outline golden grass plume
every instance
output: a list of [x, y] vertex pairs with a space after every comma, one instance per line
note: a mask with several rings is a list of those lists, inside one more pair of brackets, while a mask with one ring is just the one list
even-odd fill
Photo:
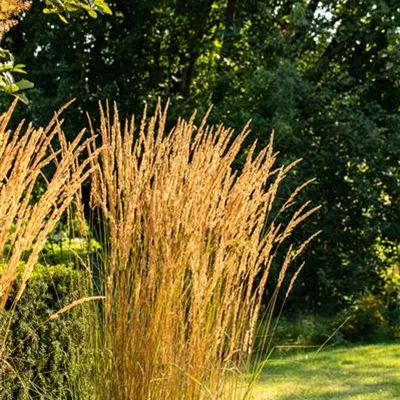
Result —
[[[276, 167], [277, 154], [273, 150], [272, 136], [268, 146], [256, 154], [254, 144], [250, 149], [242, 169], [235, 172], [233, 165], [249, 132], [248, 126], [236, 137], [231, 129], [208, 127], [205, 119], [196, 127], [194, 114], [188, 122], [180, 119], [170, 132], [166, 132], [167, 110], [158, 105], [153, 117], [147, 117], [146, 113], [139, 124], [133, 119], [120, 123], [117, 107], [101, 109], [100, 135], [103, 147], [99, 158], [93, 159], [92, 205], [101, 210], [105, 224], [106, 239], [104, 244], [103, 287], [105, 298], [99, 323], [101, 333], [95, 337], [99, 352], [97, 364], [98, 398], [108, 400], [191, 399], [231, 399], [235, 397], [226, 384], [228, 373], [249, 360], [262, 299], [274, 260], [282, 243], [290, 238], [293, 230], [319, 207], [310, 208], [308, 202], [294, 210], [290, 222], [283, 226], [271, 218], [280, 184], [297, 162], [283, 167]], [[281, 266], [277, 282], [276, 293], [283, 287], [290, 264], [304, 249], [304, 245], [298, 248], [290, 247]], [[294, 207], [302, 185], [288, 200], [281, 211]]]
[[[89, 158], [80, 163], [79, 158], [94, 138], [83, 140], [84, 131], [80, 132], [72, 143], [67, 143], [61, 128], [62, 122], [59, 122], [59, 116], [63, 109], [57, 112], [46, 128], [34, 129], [31, 123], [24, 128], [24, 121], [13, 131], [7, 128], [17, 102], [14, 102], [7, 112], [0, 115], [0, 260], [3, 265], [0, 277], [0, 312], [4, 307], [22, 264], [21, 278], [15, 299], [16, 303], [21, 296], [44, 244], [83, 183], [92, 172], [91, 158]], [[41, 181], [42, 192], [37, 200], [34, 200], [38, 181]], [[43, 170], [51, 165], [53, 172], [47, 178], [44, 174]], [[52, 145], [56, 140], [60, 145], [59, 150], [53, 150]], [[95, 158], [97, 150], [91, 157]], [[26, 263], [21, 263], [26, 258]]]

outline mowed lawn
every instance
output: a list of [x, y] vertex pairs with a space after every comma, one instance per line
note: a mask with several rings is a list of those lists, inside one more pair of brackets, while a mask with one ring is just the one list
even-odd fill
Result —
[[317, 354], [311, 352], [292, 355], [275, 355], [268, 362], [254, 390], [255, 400], [285, 400], [304, 399], [323, 400], [327, 399], [366, 400], [391, 400], [400, 399], [400, 343], [396, 344], [366, 345], [334, 349], [326, 348]]

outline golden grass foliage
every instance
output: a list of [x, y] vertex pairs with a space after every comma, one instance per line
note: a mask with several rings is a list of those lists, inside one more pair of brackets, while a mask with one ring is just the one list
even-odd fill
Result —
[[[93, 162], [92, 205], [101, 209], [105, 223], [106, 241], [104, 247], [104, 301], [96, 343], [100, 352], [97, 360], [98, 398], [104, 400], [232, 399], [236, 396], [227, 384], [229, 373], [247, 362], [251, 353], [255, 328], [259, 316], [262, 298], [278, 249], [300, 223], [318, 208], [308, 209], [308, 202], [294, 210], [288, 224], [282, 225], [271, 219], [271, 214], [281, 182], [297, 162], [284, 167], [276, 167], [277, 154], [273, 150], [272, 140], [266, 148], [255, 155], [255, 144], [249, 151], [241, 172], [235, 172], [232, 166], [248, 134], [247, 126], [237, 137], [230, 129], [208, 127], [205, 118], [198, 127], [194, 123], [195, 115], [187, 122], [179, 120], [172, 131], [166, 132], [166, 111], [158, 106], [154, 116], [147, 119], [146, 112], [139, 126], [133, 120], [120, 123], [117, 110], [101, 109], [101, 136], [103, 147], [100, 157]], [[308, 241], [298, 248], [290, 247], [281, 265], [275, 295], [283, 286], [289, 266], [303, 250]], [[281, 211], [294, 207], [301, 186], [287, 201]]]
[[[23, 269], [21, 280], [15, 301], [17, 302], [21, 296], [44, 244], [84, 181], [91, 174], [90, 157], [82, 162], [78, 160], [81, 154], [94, 139], [82, 140], [85, 131], [80, 132], [72, 143], [67, 143], [61, 128], [62, 122], [58, 121], [60, 110], [45, 128], [34, 129], [30, 123], [25, 129], [22, 121], [14, 132], [7, 128], [16, 104], [15, 101], [8, 111], [0, 116], [0, 261], [5, 264], [0, 277], [0, 313], [4, 307], [13, 283], [16, 280], [22, 259], [26, 259]], [[43, 192], [35, 202], [34, 191], [40, 179]], [[53, 169], [51, 176], [46, 178], [43, 173], [44, 168], [51, 165]], [[51, 147], [54, 140], [59, 143], [60, 149], [56, 151]], [[96, 150], [91, 156], [96, 157]]]
[[23, 0], [0, 0], [0, 41], [8, 31], [19, 22], [17, 19], [21, 14], [29, 9], [31, 5], [29, 1]]

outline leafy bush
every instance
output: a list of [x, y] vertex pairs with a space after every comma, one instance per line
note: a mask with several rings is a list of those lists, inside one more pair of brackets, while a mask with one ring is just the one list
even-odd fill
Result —
[[[275, 348], [275, 350], [286, 351], [296, 347], [321, 346], [329, 339], [329, 345], [343, 343], [343, 337], [340, 331], [335, 332], [336, 328], [331, 317], [311, 314], [306, 314], [292, 315], [281, 316], [278, 320], [274, 320], [271, 325], [270, 336], [266, 338], [268, 344], [270, 342], [269, 349]], [[265, 330], [261, 325], [257, 339], [256, 348], [263, 348], [262, 344], [265, 339], [263, 333]]]
[[374, 341], [385, 340], [391, 338], [395, 332], [395, 325], [390, 323], [388, 309], [385, 303], [381, 297], [371, 294], [366, 294], [354, 300], [338, 317], [337, 322], [343, 324], [341, 331], [345, 338], [351, 341]]
[[[78, 360], [82, 349], [82, 345], [87, 323], [80, 308], [75, 308], [56, 319], [49, 321], [50, 316], [79, 297], [79, 286], [81, 282], [81, 273], [66, 265], [46, 266], [38, 265], [29, 281], [21, 299], [14, 311], [6, 308], [1, 318], [0, 325], [0, 336], [3, 346], [3, 356], [6, 362], [1, 364], [3, 369], [0, 373], [0, 390], [2, 400], [20, 399], [71, 399], [73, 391], [71, 384], [80, 373]], [[12, 304], [16, 291], [15, 284], [7, 305]]]
[[400, 330], [400, 275], [399, 271], [400, 253], [398, 244], [390, 241], [378, 239], [375, 247], [375, 251], [379, 260], [379, 275], [380, 279], [377, 283], [374, 289], [374, 293], [369, 293], [359, 296], [355, 296], [351, 297], [349, 306], [343, 310], [338, 319], [343, 322], [349, 318], [342, 328], [343, 333], [346, 338], [352, 341], [374, 341], [390, 339], [397, 335]]
[[383, 286], [382, 295], [384, 296], [386, 308], [385, 312], [385, 316], [394, 331], [400, 331], [400, 277], [399, 268], [397, 264], [393, 265], [388, 267], [382, 271], [381, 275], [383, 282]]

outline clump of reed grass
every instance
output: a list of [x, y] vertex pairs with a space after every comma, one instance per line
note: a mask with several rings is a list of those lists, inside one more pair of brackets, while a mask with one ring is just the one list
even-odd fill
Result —
[[[248, 126], [235, 137], [233, 130], [207, 126], [205, 117], [199, 126], [194, 125], [195, 115], [187, 122], [181, 119], [170, 132], [166, 132], [167, 107], [163, 111], [159, 104], [154, 115], [148, 119], [146, 112], [138, 125], [135, 120], [120, 122], [116, 105], [113, 110], [100, 108], [101, 118], [100, 135], [103, 147], [99, 158], [93, 163], [92, 206], [100, 209], [104, 223], [105, 239], [103, 246], [103, 293], [105, 297], [95, 337], [98, 354], [96, 364], [97, 398], [113, 400], [188, 399], [230, 399], [243, 397], [243, 391], [232, 389], [230, 374], [249, 361], [263, 294], [270, 274], [272, 264], [282, 243], [290, 239], [293, 230], [319, 207], [309, 208], [308, 202], [295, 209], [289, 222], [283, 226], [271, 217], [280, 184], [297, 162], [281, 167], [276, 166], [277, 155], [273, 149], [272, 137], [268, 146], [256, 154], [256, 144], [250, 148], [244, 165], [240, 172], [234, 170], [233, 165], [249, 132]], [[283, 287], [289, 266], [305, 248], [309, 240], [296, 248], [290, 246], [281, 265], [274, 295]], [[296, 206], [296, 197], [304, 185], [291, 195], [280, 211]], [[290, 291], [297, 273], [289, 284]]]
[[[56, 114], [46, 127], [36, 129], [30, 124], [25, 127], [23, 120], [14, 131], [8, 128], [16, 103], [15, 101], [8, 110], [0, 116], [0, 261], [2, 265], [0, 280], [0, 313], [5, 307], [11, 288], [20, 272], [21, 277], [14, 303], [18, 302], [22, 294], [40, 253], [47, 239], [85, 181], [92, 172], [91, 162], [96, 155], [97, 151], [80, 163], [79, 158], [94, 139], [93, 137], [83, 141], [85, 131], [81, 131], [72, 143], [68, 144], [62, 131], [62, 122], [58, 118], [65, 107]], [[40, 181], [41, 195], [35, 197], [35, 191]], [[52, 171], [46, 178], [44, 170], [51, 167]], [[60, 149], [54, 151], [53, 146], [56, 141]], [[26, 259], [26, 263], [20, 263]]]
[[[59, 121], [59, 116], [65, 107], [58, 112], [45, 128], [35, 129], [31, 124], [25, 125], [23, 120], [15, 130], [7, 128], [17, 104], [16, 100], [9, 109], [0, 116], [0, 317], [1, 321], [0, 336], [0, 381], [9, 374], [19, 376], [18, 372], [13, 369], [13, 349], [9, 349], [12, 322], [15, 309], [34, 270], [39, 256], [48, 238], [79, 191], [82, 184], [92, 172], [91, 163], [99, 150], [95, 150], [85, 161], [80, 160], [89, 145], [94, 141], [94, 137], [84, 140], [85, 131], [81, 131], [72, 143], [67, 142], [62, 130], [63, 121]], [[46, 315], [42, 323], [48, 323], [70, 309], [92, 299], [85, 298], [79, 300], [51, 315], [46, 322]], [[28, 392], [42, 392], [33, 382], [25, 382], [23, 377], [18, 377]], [[36, 333], [32, 331], [24, 340], [28, 340]], [[9, 297], [12, 290], [12, 299]]]

